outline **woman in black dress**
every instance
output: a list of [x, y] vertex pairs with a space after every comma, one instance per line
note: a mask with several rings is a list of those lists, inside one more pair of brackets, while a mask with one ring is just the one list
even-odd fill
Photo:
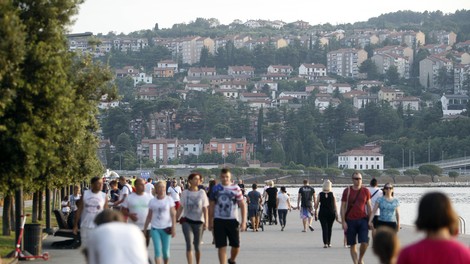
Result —
[[[332, 226], [335, 220], [338, 220], [338, 215], [336, 203], [336, 199], [331, 191], [332, 184], [330, 180], [325, 180], [323, 184], [323, 190], [319, 193], [314, 207], [315, 211], [315, 218], [320, 220], [322, 231], [323, 238], [324, 248], [331, 247]], [[317, 213], [318, 208], [320, 208], [319, 213]]]

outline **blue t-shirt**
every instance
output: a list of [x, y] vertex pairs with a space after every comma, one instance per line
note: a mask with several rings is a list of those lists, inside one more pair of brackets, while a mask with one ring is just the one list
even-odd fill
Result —
[[396, 209], [399, 205], [399, 203], [398, 199], [394, 198], [390, 201], [385, 198], [385, 197], [381, 197], [377, 199], [377, 203], [379, 206], [380, 210], [380, 214], [378, 218], [378, 220], [386, 222], [396, 222]]

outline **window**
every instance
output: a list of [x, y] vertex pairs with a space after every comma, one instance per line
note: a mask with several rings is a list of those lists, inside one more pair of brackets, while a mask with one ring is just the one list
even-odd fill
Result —
[[360, 169], [363, 169], [363, 165], [360, 165]]
[[[360, 161], [364, 160], [362, 159], [364, 158], [360, 157]], [[361, 169], [362, 169], [362, 168], [361, 167]]]
[[368, 161], [368, 157], [366, 157], [365, 160]]
[[380, 165], [377, 165], [377, 169], [380, 170]]
[[354, 165], [354, 169], [357, 169], [357, 165]]
[[368, 169], [368, 165], [366, 165], [366, 169]]

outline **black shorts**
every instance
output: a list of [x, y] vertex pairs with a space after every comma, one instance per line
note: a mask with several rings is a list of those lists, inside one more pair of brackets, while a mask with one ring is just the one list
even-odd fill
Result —
[[397, 231], [397, 223], [395, 222], [389, 222], [377, 220], [377, 228], [381, 226], [385, 226], [389, 227], [394, 230]]
[[248, 207], [248, 217], [254, 217], [258, 216], [259, 208], [252, 208]]
[[229, 246], [236, 248], [240, 247], [239, 224], [237, 220], [214, 219], [214, 237], [216, 249], [217, 248], [227, 247], [227, 238], [229, 242]]
[[375, 215], [373, 218], [372, 224], [373, 222], [373, 226], [376, 230], [377, 226], [378, 228], [377, 223], [378, 219], [378, 215]]

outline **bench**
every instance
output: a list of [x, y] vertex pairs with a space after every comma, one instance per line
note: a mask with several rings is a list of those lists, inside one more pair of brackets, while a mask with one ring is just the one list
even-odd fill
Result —
[[72, 238], [72, 239], [61, 241], [51, 243], [53, 247], [64, 249], [74, 249], [79, 247], [81, 243], [80, 240], [80, 233], [76, 234], [78, 235], [73, 234], [73, 229], [70, 228], [66, 221], [65, 217], [61, 211], [56, 209], [53, 212], [56, 218], [59, 229], [54, 233], [54, 236]]

